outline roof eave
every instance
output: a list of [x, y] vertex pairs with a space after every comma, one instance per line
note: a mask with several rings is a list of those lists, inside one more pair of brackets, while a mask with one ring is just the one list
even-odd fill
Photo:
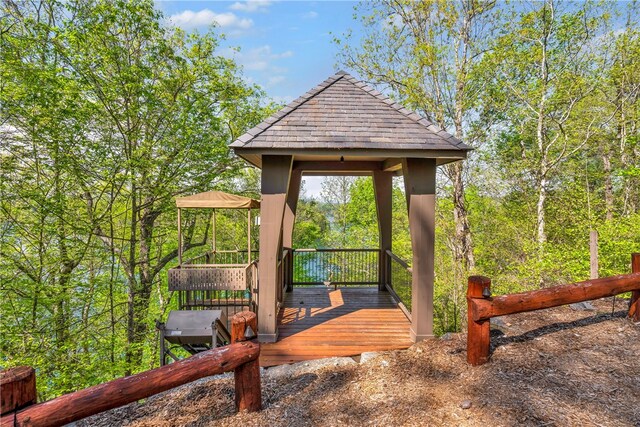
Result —
[[414, 150], [380, 149], [348, 149], [340, 150], [319, 148], [315, 149], [264, 148], [250, 148], [242, 147], [234, 150], [237, 155], [254, 166], [261, 168], [263, 155], [282, 155], [303, 156], [332, 156], [369, 157], [374, 156], [392, 159], [411, 158], [432, 158], [437, 160], [437, 164], [441, 165], [466, 159], [469, 151], [474, 150], [470, 147], [462, 149], [442, 150], [432, 150], [418, 149]]

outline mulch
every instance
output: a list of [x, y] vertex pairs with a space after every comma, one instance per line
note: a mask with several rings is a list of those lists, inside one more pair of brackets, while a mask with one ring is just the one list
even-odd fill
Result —
[[625, 316], [626, 301], [617, 300], [613, 314], [611, 298], [594, 302], [597, 311], [575, 311], [566, 306], [529, 313], [505, 316], [498, 321], [500, 328], [492, 331], [492, 355], [490, 363], [476, 368], [466, 365], [466, 334], [449, 334], [444, 338], [423, 341], [406, 350], [382, 353], [363, 364], [329, 367], [287, 378], [263, 378], [263, 410], [258, 413], [233, 413], [234, 388], [232, 376], [202, 380], [139, 402], [81, 421], [78, 425], [143, 427], [158, 426], [415, 426], [640, 426], [640, 324], [632, 324]]

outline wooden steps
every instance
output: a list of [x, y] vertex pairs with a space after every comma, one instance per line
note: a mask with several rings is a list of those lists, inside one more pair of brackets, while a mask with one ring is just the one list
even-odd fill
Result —
[[380, 292], [375, 288], [340, 288], [336, 290], [324, 287], [300, 287], [287, 294], [279, 315], [279, 340], [275, 343], [261, 344], [260, 364], [266, 367], [319, 358], [342, 356], [354, 356], [369, 351], [381, 351], [407, 348], [412, 345], [409, 334], [410, 322], [396, 305], [392, 297], [387, 292]]

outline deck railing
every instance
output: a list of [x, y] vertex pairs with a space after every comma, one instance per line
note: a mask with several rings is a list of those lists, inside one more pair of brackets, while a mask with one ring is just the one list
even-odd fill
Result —
[[378, 273], [380, 251], [376, 249], [293, 249], [293, 276], [291, 282], [293, 286], [316, 285], [322, 284], [341, 285], [370, 286], [377, 285], [379, 280]]
[[406, 262], [387, 249], [386, 254], [390, 260], [390, 275], [389, 282], [387, 289], [396, 299], [399, 303], [400, 308], [404, 311], [406, 315], [410, 318], [411, 314], [412, 288], [412, 269]]
[[[246, 250], [218, 250], [214, 252], [210, 251], [196, 256], [185, 261], [181, 264], [186, 265], [213, 264], [249, 264], [248, 251]], [[259, 251], [257, 250], [251, 250], [251, 260], [253, 261], [258, 259]]]

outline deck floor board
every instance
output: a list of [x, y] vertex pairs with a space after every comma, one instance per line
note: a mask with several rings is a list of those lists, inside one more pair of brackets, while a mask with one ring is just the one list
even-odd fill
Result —
[[340, 288], [336, 290], [325, 287], [299, 287], [286, 294], [284, 303], [279, 313], [279, 338], [277, 342], [262, 344], [260, 362], [262, 366], [272, 366], [319, 358], [341, 356], [353, 356], [369, 351], [379, 351], [408, 348], [412, 345], [409, 332], [410, 323], [389, 294], [370, 287]]

